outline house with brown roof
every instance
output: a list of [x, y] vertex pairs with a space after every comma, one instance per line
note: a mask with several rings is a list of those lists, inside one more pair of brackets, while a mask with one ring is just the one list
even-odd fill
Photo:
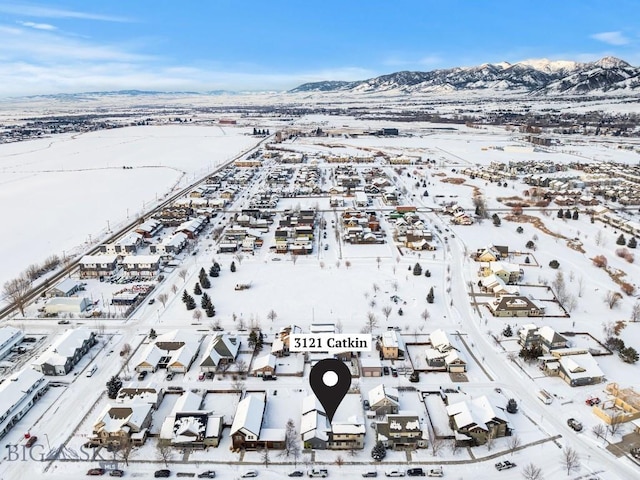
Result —
[[493, 315], [497, 317], [536, 317], [544, 315], [544, 309], [535, 305], [533, 302], [526, 297], [520, 296], [505, 295], [487, 303], [487, 306]]

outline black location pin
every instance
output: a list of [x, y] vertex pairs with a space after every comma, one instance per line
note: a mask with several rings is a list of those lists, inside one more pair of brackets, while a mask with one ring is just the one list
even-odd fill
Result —
[[330, 423], [338, 407], [349, 390], [351, 383], [351, 373], [349, 369], [342, 361], [331, 358], [321, 360], [314, 365], [310, 371], [309, 382], [314, 393], [325, 410]]

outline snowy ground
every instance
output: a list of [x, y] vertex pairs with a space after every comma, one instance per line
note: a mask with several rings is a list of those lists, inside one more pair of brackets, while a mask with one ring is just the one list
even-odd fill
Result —
[[[489, 221], [466, 227], [449, 225], [449, 217], [424, 213], [428, 223], [446, 233], [436, 235], [437, 251], [430, 253], [399, 252], [390, 242], [380, 245], [347, 245], [332, 234], [331, 213], [326, 212], [329, 250], [315, 249], [313, 254], [293, 262], [289, 256], [277, 256], [268, 250], [274, 230], [264, 235], [266, 245], [255, 254], [240, 258], [201, 246], [199, 255], [186, 257], [182, 266], [189, 272], [184, 282], [174, 270], [154, 292], [170, 295], [165, 308], [160, 302], [140, 307], [131, 320], [100, 320], [107, 334], [118, 333], [93, 361], [100, 367], [92, 379], [79, 376], [67, 387], [55, 387], [1, 442], [5, 444], [21, 443], [25, 430], [46, 434], [52, 445], [78, 446], [104, 404], [102, 385], [121, 368], [119, 359], [107, 353], [126, 341], [136, 348], [151, 327], [160, 333], [181, 327], [210, 332], [210, 320], [194, 321], [179, 299], [185, 289], [192, 293], [200, 268], [208, 269], [214, 258], [222, 265], [221, 277], [212, 279], [211, 297], [222, 329], [235, 332], [241, 321], [246, 325], [259, 324], [270, 340], [283, 325], [296, 324], [307, 330], [312, 323], [340, 322], [344, 332], [360, 332], [370, 311], [378, 317], [377, 333], [397, 325], [408, 342], [420, 341], [436, 328], [443, 328], [469, 361], [468, 382], [453, 385], [448, 373], [422, 373], [420, 384], [411, 384], [404, 376], [358, 379], [358, 387], [364, 393], [382, 381], [393, 386], [413, 386], [428, 391], [459, 385], [469, 395], [496, 394], [505, 403], [511, 396], [519, 402], [521, 412], [509, 418], [524, 448], [511, 455], [507, 439], [497, 440], [491, 451], [484, 447], [453, 452], [447, 447], [434, 456], [430, 449], [413, 452], [390, 452], [383, 465], [369, 465], [373, 435], [367, 435], [365, 449], [352, 458], [347, 452], [315, 452], [314, 458], [304, 457], [302, 468], [323, 463], [336, 478], [353, 478], [365, 470], [407, 466], [407, 461], [444, 465], [446, 478], [496, 478], [493, 463], [509, 458], [519, 467], [498, 473], [503, 480], [522, 478], [522, 467], [534, 460], [548, 478], [587, 479], [592, 471], [604, 480], [634, 478], [630, 459], [615, 460], [590, 431], [599, 421], [583, 402], [590, 394], [601, 396], [605, 384], [573, 389], [558, 378], [545, 378], [537, 367], [508, 360], [508, 352], [517, 350], [514, 340], [504, 339], [497, 345], [487, 333], [499, 334], [508, 323], [514, 330], [533, 319], [492, 318], [481, 308], [481, 316], [471, 307], [466, 281], [477, 281], [477, 267], [468, 254], [493, 243], [524, 251], [526, 242], [535, 237], [537, 267], [526, 268], [524, 283], [541, 285], [552, 282], [557, 272], [547, 266], [552, 259], [558, 259], [570, 293], [578, 299], [570, 318], [540, 318], [532, 321], [562, 331], [588, 332], [601, 341], [603, 322], [628, 319], [635, 298], [625, 296], [615, 309], [609, 309], [603, 299], [605, 292], [618, 289], [606, 273], [593, 266], [589, 258], [602, 253], [633, 282], [640, 278], [637, 262], [631, 265], [613, 254], [618, 233], [581, 215], [578, 220], [563, 220], [534, 211], [551, 231], [583, 241], [584, 254], [528, 224], [503, 223], [497, 228]], [[460, 127], [453, 133], [441, 132], [419, 135], [424, 125], [416, 124], [414, 138], [298, 139], [291, 147], [328, 149], [318, 144], [340, 143], [339, 149], [379, 149], [400, 152], [405, 145], [407, 154], [436, 158], [436, 169], [422, 170], [429, 182], [429, 198], [414, 186], [415, 179], [397, 179], [409, 192], [405, 202], [433, 208], [441, 194], [471, 209], [470, 186], [444, 183], [433, 173], [462, 177], [450, 168], [534, 155], [485, 150], [481, 147], [513, 143], [507, 132], [478, 132]], [[271, 465], [265, 469], [259, 453], [232, 454], [227, 428], [219, 448], [190, 454], [188, 462], [176, 451], [169, 468], [175, 473], [215, 469], [221, 477], [236, 478], [247, 468], [259, 468], [261, 478], [279, 478], [293, 469], [293, 461], [271, 453]], [[267, 390], [269, 398], [266, 428], [282, 428], [289, 417], [299, 424], [300, 400], [310, 392], [306, 378], [285, 376], [270, 384], [254, 378], [245, 379], [246, 390]], [[42, 463], [4, 461], [0, 469], [3, 478], [82, 478], [92, 462], [55, 462], [45, 471]], [[196, 139], [184, 136], [180, 127], [169, 127], [174, 138], [161, 137], [176, 146], [154, 146], [150, 153], [182, 151], [194, 142], [204, 153], [191, 159], [189, 174], [197, 172], [214, 147], [203, 128]], [[119, 142], [150, 148], [160, 136], [150, 126], [148, 145], [142, 130], [124, 130], [99, 134], [94, 141], [106, 151]], [[616, 355], [596, 357], [608, 380], [637, 388], [637, 365], [623, 364]], [[446, 427], [438, 397], [424, 401], [414, 392], [402, 392], [401, 408], [432, 415], [439, 430]], [[134, 453], [127, 475], [143, 477], [161, 466], [153, 440]], [[465, 183], [483, 188], [490, 208], [500, 207], [496, 197], [521, 194], [527, 187], [514, 181], [506, 188], [465, 178]], [[172, 381], [186, 388], [231, 389], [232, 377], [199, 383], [197, 361], [188, 373]], [[230, 420], [238, 398], [231, 394], [207, 394], [205, 403]], [[582, 469], [567, 476], [561, 465], [561, 447], [570, 446], [580, 452]], [[580, 144], [581, 154], [600, 159], [615, 154], [618, 161], [631, 161], [628, 152]], [[250, 145], [242, 135], [226, 135], [227, 147], [220, 147], [227, 157]], [[26, 331], [54, 333], [65, 329], [53, 320], [30, 321]], [[627, 323], [619, 336], [632, 347], [639, 336], [638, 324]], [[297, 372], [301, 367], [298, 355], [280, 360], [283, 373]], [[78, 221], [81, 234], [101, 228], [108, 207], [100, 207], [99, 222], [94, 226]], [[542, 387], [557, 398], [551, 406], [544, 406], [534, 395]], [[566, 419], [572, 415], [586, 426], [581, 434], [567, 428]], [[96, 299], [111, 286], [88, 282], [89, 293]], [[173, 406], [169, 398], [154, 416], [157, 426]], [[595, 342], [585, 335], [570, 337], [576, 346], [595, 346]], [[409, 271], [417, 261], [433, 275], [416, 277]], [[524, 293], [547, 299], [543, 287], [523, 287]], [[572, 161], [572, 153], [539, 154], [542, 161], [548, 154], [559, 161]], [[355, 394], [345, 404], [349, 412], [361, 406], [360, 395]], [[52, 236], [71, 235], [76, 245], [79, 234], [51, 227]], [[29, 251], [25, 245], [14, 259], [20, 270]], [[435, 287], [436, 303], [428, 305], [425, 299], [429, 287]], [[413, 360], [420, 359], [421, 346], [408, 347]], [[129, 198], [121, 206], [109, 204], [120, 210], [141, 201]], [[72, 327], [82, 323], [95, 329], [97, 321], [73, 320]], [[234, 291], [235, 283], [251, 283], [250, 290]], [[283, 208], [304, 202], [291, 198], [280, 203]], [[65, 149], [90, 135], [64, 142]], [[166, 385], [162, 371], [151, 378]], [[393, 309], [387, 320], [381, 310], [388, 305]], [[402, 298], [402, 305], [391, 302], [392, 294]], [[431, 316], [424, 322], [420, 314], [427, 308]], [[341, 468], [335, 464], [338, 455], [346, 462]], [[271, 321], [266, 314], [273, 309], [278, 315]], [[239, 267], [235, 273], [230, 272], [231, 260]], [[177, 181], [175, 176], [165, 182], [165, 187]], [[25, 146], [13, 145], [16, 154]], [[445, 243], [442, 236], [456, 234]], [[525, 232], [515, 232], [521, 224]]]

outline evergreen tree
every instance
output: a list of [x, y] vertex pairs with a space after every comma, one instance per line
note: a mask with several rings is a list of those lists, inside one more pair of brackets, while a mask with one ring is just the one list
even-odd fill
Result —
[[513, 332], [511, 327], [512, 326], [508, 325], [503, 329], [503, 332], [502, 332], [505, 337], [511, 337], [513, 336]]
[[530, 258], [527, 256], [525, 259], [525, 264], [530, 264]]
[[399, 316], [403, 316], [403, 312], [402, 308], [399, 308], [398, 310], [398, 314]]
[[626, 363], [632, 364], [637, 362], [639, 358], [637, 351], [632, 347], [624, 347], [619, 352], [619, 357]]
[[232, 272], [236, 272], [236, 268], [235, 261], [232, 261], [232, 262], [230, 266], [230, 271]]
[[255, 350], [258, 352], [262, 350], [263, 346], [263, 341], [262, 334], [260, 330], [257, 331], [257, 336]]
[[571, 211], [568, 208], [565, 212], [564, 217], [566, 219], [571, 219], [572, 217]]
[[203, 310], [205, 310], [205, 312], [206, 316], [210, 318], [215, 316], [215, 309], [213, 305], [212, 304]]
[[152, 328], [151, 327], [149, 334], [149, 338], [154, 339], [157, 337], [156, 331]]
[[207, 275], [205, 273], [200, 279], [200, 283], [202, 287], [202, 288], [207, 289], [211, 287], [211, 283]]
[[193, 297], [187, 294], [187, 299], [185, 302], [186, 308], [188, 311], [196, 308], [196, 303]]
[[419, 263], [414, 264], [413, 273], [414, 276], [418, 276], [422, 275], [422, 268]]
[[628, 247], [632, 249], [635, 249], [637, 246], [637, 241], [635, 237], [632, 237], [628, 240], [627, 245]]
[[187, 291], [185, 290], [182, 295], [181, 300], [186, 304], [190, 296], [189, 295]]
[[373, 447], [371, 452], [371, 456], [374, 460], [379, 461], [383, 460], [385, 458], [386, 454], [386, 449], [384, 445], [381, 441], [378, 441]]
[[212, 277], [218, 277], [219, 275], [219, 270], [216, 270], [214, 266], [212, 265], [209, 270], [209, 276]]
[[431, 274], [430, 270], [427, 269], [425, 272], [425, 277], [431, 277]]
[[626, 245], [626, 240], [623, 234], [620, 234], [620, 235], [616, 241], [616, 244], [619, 245]]
[[426, 298], [428, 303], [432, 304], [433, 302], [434, 304], [434, 292], [433, 287], [431, 287]]
[[514, 414], [518, 411], [518, 407], [517, 403], [515, 399], [511, 398], [510, 400], [509, 398], [507, 405], [506, 404], [506, 409], [508, 413]]
[[253, 348], [257, 343], [257, 335], [256, 330], [251, 330], [251, 331], [248, 338], [248, 342], [249, 346]]
[[496, 214], [494, 213], [492, 217], [494, 226], [498, 227], [501, 225], [501, 221], [500, 217]]
[[579, 216], [578, 210], [574, 210], [572, 217], [573, 220], [578, 220]]
[[557, 213], [557, 217], [559, 218], [563, 218], [564, 216], [564, 214], [563, 209], [559, 209]]
[[201, 295], [202, 293], [202, 291], [199, 283], [197, 281], [194, 287], [194, 294], [197, 295]]
[[108, 397], [111, 399], [116, 399], [118, 391], [122, 388], [123, 383], [121, 379], [117, 376], [112, 376], [110, 380], [106, 384], [108, 392]]
[[554, 259], [555, 260], [553, 260], [549, 262], [549, 266], [554, 269], [555, 269], [559, 268], [559, 264], [560, 265], [558, 261]]
[[206, 310], [208, 307], [212, 305], [211, 300], [209, 296], [205, 291], [202, 296], [201, 303], [201, 307]]

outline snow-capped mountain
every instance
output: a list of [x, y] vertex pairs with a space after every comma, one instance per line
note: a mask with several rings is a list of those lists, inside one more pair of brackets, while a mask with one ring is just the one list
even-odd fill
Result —
[[595, 62], [581, 63], [570, 61], [529, 60], [512, 64], [505, 62], [469, 67], [461, 67], [423, 72], [402, 71], [365, 80], [349, 82], [331, 81], [308, 83], [299, 86], [290, 92], [317, 92], [340, 91], [359, 93], [395, 92], [400, 93], [421, 93], [478, 90], [512, 91], [530, 94], [551, 95], [597, 93], [615, 91], [622, 93], [640, 93], [640, 68], [632, 66], [622, 60], [612, 57], [606, 57]]

